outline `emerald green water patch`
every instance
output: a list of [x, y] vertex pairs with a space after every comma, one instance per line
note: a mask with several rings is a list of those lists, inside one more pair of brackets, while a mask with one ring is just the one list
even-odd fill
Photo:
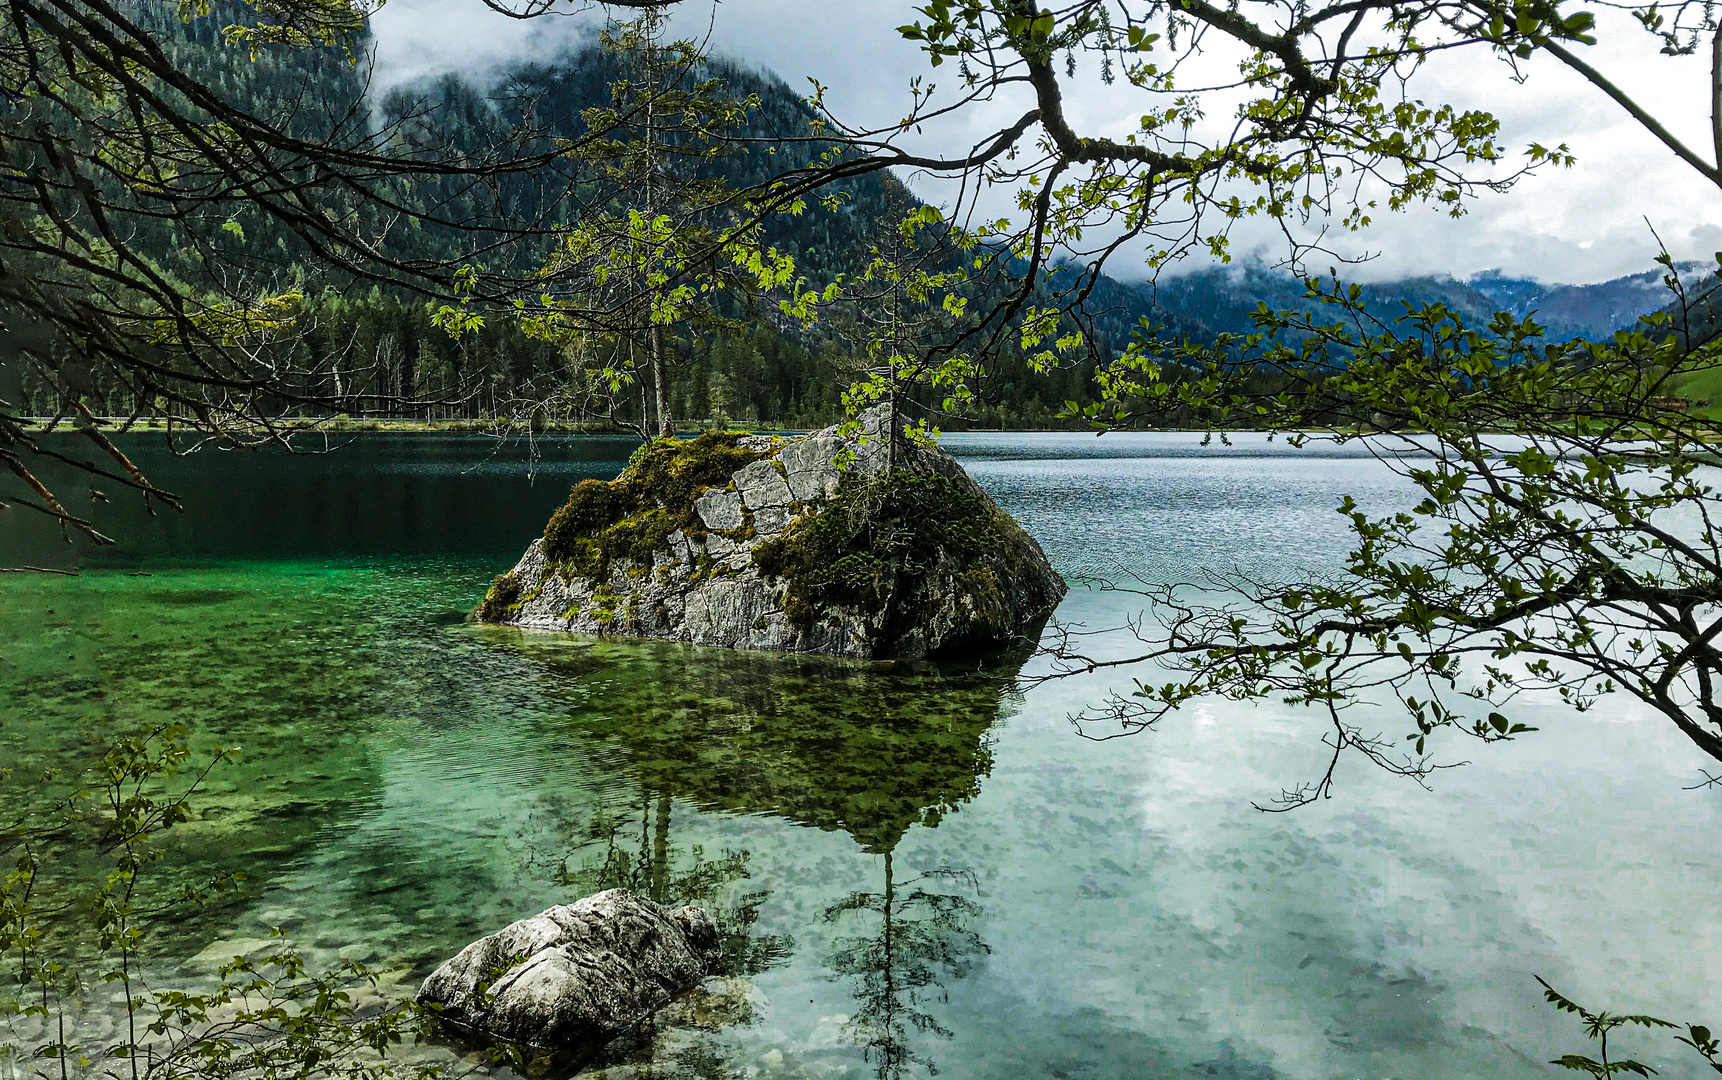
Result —
[[[0, 770], [0, 812], [44, 793], [41, 769], [85, 764], [111, 734], [172, 718], [191, 722], [200, 744], [240, 744], [245, 761], [219, 773], [198, 818], [163, 835], [167, 881], [224, 868], [251, 874], [244, 891], [148, 938], [154, 985], [188, 987], [280, 926], [316, 967], [357, 958], [383, 972], [383, 995], [408, 996], [433, 966], [505, 924], [612, 884], [709, 906], [724, 929], [725, 976], [613, 1049], [591, 1076], [776, 1080], [960, 1077], [1214, 1077], [1223, 1080], [1318, 1080], [1328, 1076], [1536, 1080], [1585, 1040], [1543, 1003], [1534, 973], [1586, 1000], [1714, 1024], [1722, 855], [1702, 841], [1722, 820], [1678, 731], [1625, 701], [1582, 715], [1526, 700], [1527, 720], [1549, 733], [1440, 774], [1431, 791], [1359, 768], [1341, 770], [1333, 798], [1293, 815], [1261, 815], [1249, 804], [1326, 767], [1325, 721], [1275, 703], [1202, 702], [1138, 737], [1097, 744], [1073, 738], [1067, 715], [1133, 689], [1125, 673], [1006, 689], [1008, 667], [867, 666], [486, 628], [463, 618], [580, 479], [613, 475], [630, 447], [528, 484], [522, 468], [469, 475], [476, 457], [437, 439], [364, 456], [268, 459], [199, 454], [187, 518], [161, 518], [161, 546], [129, 554], [128, 570], [69, 579], [0, 575]], [[1151, 582], [1187, 581], [1203, 565], [1265, 575], [1342, 563], [1349, 539], [1332, 507], [1343, 493], [1390, 508], [1400, 489], [1374, 459], [1310, 456], [1254, 438], [1206, 447], [1195, 434], [954, 439], [970, 473], [1071, 572], [1125, 568]], [[1098, 658], [1140, 650], [1133, 635], [1101, 633], [1140, 612], [1137, 596], [1078, 589], [1059, 613]], [[1648, 1036], [1629, 1051], [1667, 1076], [1687, 1075], [1682, 1047]], [[116, 1030], [103, 983], [93, 982], [79, 1034], [100, 1041]], [[15, 545], [5, 566], [38, 561]]]
[[[241, 751], [239, 761], [212, 769], [196, 798], [194, 818], [160, 835], [165, 857], [148, 880], [162, 893], [236, 869], [249, 876], [238, 898], [264, 892], [278, 868], [380, 784], [373, 740], [403, 715], [401, 685], [414, 682], [394, 658], [381, 663], [391, 621], [375, 605], [392, 583], [387, 574], [288, 564], [134, 575], [89, 571], [79, 577], [13, 577], [0, 592], [0, 755], [13, 768], [0, 797], [12, 806], [72, 785], [117, 737], [142, 737], [171, 723], [190, 728], [193, 759], [175, 783], [182, 785], [218, 747]], [[162, 923], [157, 932], [190, 943], [220, 920], [208, 913], [201, 917]]]

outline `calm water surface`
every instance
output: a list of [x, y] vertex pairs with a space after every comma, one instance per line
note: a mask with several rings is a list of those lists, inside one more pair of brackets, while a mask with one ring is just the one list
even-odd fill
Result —
[[[732, 975], [605, 1063], [607, 1075], [734, 1077], [1525, 1077], [1554, 1075], [1549, 1057], [1583, 1048], [1575, 1028], [1541, 1004], [1533, 973], [1590, 1002], [1695, 1020], [1722, 1020], [1716, 794], [1687, 791], [1703, 761], [1671, 727], [1618, 700], [1582, 717], [1544, 706], [1523, 711], [1541, 731], [1504, 748], [1454, 747], [1476, 758], [1426, 790], [1352, 766], [1333, 801], [1276, 817], [1249, 806], [1320, 769], [1320, 722], [1284, 705], [1206, 702], [1145, 735], [1098, 745], [1075, 737], [1066, 716], [1118, 684], [1089, 679], [1014, 690], [1010, 670], [850, 665], [479, 628], [459, 621], [581, 477], [614, 475], [630, 447], [626, 441], [551, 439], [530, 454], [475, 438], [374, 436], [325, 457], [208, 453], [176, 461], [138, 441], [140, 464], [190, 501], [187, 514], [147, 518], [122, 497], [98, 511], [120, 546], [93, 553], [12, 512], [0, 512], [0, 562], [82, 566], [78, 578], [0, 578], [0, 761], [16, 767], [6, 799], [49, 767], [78, 763], [114, 734], [183, 719], [204, 743], [242, 746], [244, 763], [214, 773], [198, 819], [167, 834], [166, 879], [242, 868], [250, 877], [237, 896], [151, 931], [159, 982], [192, 981], [280, 925], [316, 960], [366, 959], [401, 993], [462, 945], [511, 921], [614, 883], [708, 905], [725, 925]], [[1345, 549], [1338, 497], [1389, 506], [1400, 489], [1371, 459], [1249, 442], [1203, 448], [1193, 436], [958, 435], [946, 443], [1067, 573], [1185, 580], [1204, 566], [1287, 573], [1332, 566]], [[1075, 589], [1058, 615], [1098, 630], [1132, 613], [1125, 596]], [[1699, 1073], [1653, 1039], [1633, 1048], [1673, 1077]]]

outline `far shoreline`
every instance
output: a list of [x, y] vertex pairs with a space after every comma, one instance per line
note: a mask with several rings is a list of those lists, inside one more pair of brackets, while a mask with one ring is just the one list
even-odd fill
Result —
[[[374, 434], [452, 436], [486, 436], [497, 440], [578, 435], [640, 440], [639, 432], [604, 421], [550, 421], [531, 425], [486, 419], [452, 419], [358, 418], [337, 416], [324, 418], [284, 418], [276, 433], [291, 440], [317, 436]], [[977, 434], [1007, 435], [1082, 435], [1183, 434], [1221, 437], [1255, 435], [1361, 438], [1383, 435], [1423, 435], [1428, 433], [1339, 431], [1331, 428], [1307, 428], [1296, 432], [1255, 427], [1141, 427], [1097, 433], [1086, 427], [965, 427], [941, 429], [941, 436]], [[675, 435], [689, 439], [711, 431], [738, 431], [750, 434], [797, 437], [818, 429], [762, 421], [713, 419], [683, 422]], [[108, 435], [172, 434], [191, 440], [215, 438], [182, 420], [140, 419], [127, 426], [128, 417], [96, 417], [96, 425]], [[22, 417], [18, 422], [30, 435], [76, 435], [79, 429], [71, 420], [62, 418], [52, 432], [45, 430], [50, 417]], [[234, 438], [267, 444], [272, 433], [260, 426], [233, 429]], [[1722, 455], [1717, 455], [1713, 464], [1722, 465]]]
[[[279, 432], [296, 436], [323, 434], [367, 434], [485, 435], [499, 438], [551, 435], [604, 435], [639, 439], [637, 431], [603, 421], [550, 421], [531, 425], [486, 419], [328, 418], [294, 418], [283, 418]], [[941, 435], [978, 434], [1042, 434], [1083, 435], [1149, 433], [1230, 434], [1268, 433], [1266, 428], [1139, 428], [1097, 433], [1086, 427], [976, 427], [942, 428]], [[793, 437], [807, 434], [821, 426], [790, 426], [768, 421], [718, 419], [687, 421], [678, 426], [677, 437], [691, 438], [713, 430]], [[128, 417], [95, 417], [96, 425], [108, 434], [182, 434], [189, 438], [206, 436], [192, 424], [182, 420], [140, 419], [127, 426]], [[45, 430], [50, 417], [23, 417], [19, 422], [32, 434], [75, 434], [79, 428], [70, 420], [63, 418], [51, 433]], [[251, 437], [266, 435], [266, 428], [255, 426], [235, 431]], [[1332, 434], [1311, 429], [1308, 434]]]

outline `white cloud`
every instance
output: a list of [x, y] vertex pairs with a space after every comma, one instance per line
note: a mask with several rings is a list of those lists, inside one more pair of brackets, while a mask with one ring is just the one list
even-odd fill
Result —
[[[1549, 145], [1566, 142], [1580, 158], [1577, 167], [1532, 176], [1507, 194], [1485, 194], [1457, 221], [1430, 207], [1377, 215], [1367, 232], [1333, 241], [1350, 255], [1378, 254], [1353, 275], [1376, 279], [1428, 273], [1467, 274], [1490, 268], [1549, 281], [1592, 281], [1649, 269], [1656, 248], [1646, 217], [1676, 257], [1710, 259], [1722, 245], [1722, 195], [1595, 90], [1547, 58], [1534, 60], [1522, 85], [1513, 81], [1500, 63], [1479, 53], [1447, 55], [1419, 73], [1411, 89], [1422, 99], [1490, 110], [1502, 119], [1505, 143], [1517, 150], [1533, 140]], [[929, 69], [923, 54], [894, 29], [914, 18], [914, 0], [853, 0], [840, 4], [785, 0], [691, 0], [674, 15], [678, 33], [710, 37], [717, 51], [773, 70], [798, 90], [813, 76], [830, 89], [826, 100], [840, 118], [857, 123], [887, 125], [907, 111], [910, 79], [955, 85], [951, 68]], [[548, 59], [604, 16], [596, 9], [522, 23], [497, 15], [475, 0], [393, 0], [374, 18], [379, 83], [396, 83], [448, 71], [480, 81], [512, 59]], [[1604, 22], [1604, 42], [1585, 55], [1661, 116], [1703, 156], [1709, 153], [1705, 59], [1659, 57], [1654, 40], [1634, 27]], [[1098, 132], [1132, 127], [1141, 104], [1091, 78], [1072, 87], [1067, 110], [1077, 126]], [[952, 123], [920, 134], [921, 144], [944, 152], [965, 150], [995, 125], [1021, 114], [1023, 95], [1008, 94]], [[1239, 229], [1236, 250], [1273, 259], [1284, 250], [1276, 228], [1256, 222]], [[922, 196], [937, 202], [950, 195], [924, 178], [909, 178]], [[1001, 192], [987, 204], [988, 211], [1007, 212], [1010, 200]]]
[[594, 22], [589, 14], [547, 16], [527, 21], [505, 18], [475, 0], [396, 0], [386, 4], [370, 20], [375, 41], [373, 85], [380, 90], [452, 73], [481, 85], [509, 65], [523, 61], [551, 59], [589, 31]]

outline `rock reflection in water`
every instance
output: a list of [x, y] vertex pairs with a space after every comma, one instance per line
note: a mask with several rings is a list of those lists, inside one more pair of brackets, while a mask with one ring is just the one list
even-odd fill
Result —
[[621, 750], [626, 770], [643, 789], [689, 800], [706, 809], [743, 813], [771, 812], [800, 824], [848, 833], [866, 852], [889, 852], [912, 824], [931, 825], [975, 796], [993, 764], [991, 730], [1023, 658], [976, 668], [915, 664], [881, 665], [663, 644], [598, 642], [487, 630], [532, 658], [554, 663], [570, 676], [555, 691], [571, 705], [569, 721], [583, 735], [599, 738]]
[[[975, 891], [973, 876], [961, 868], [941, 868], [899, 881], [892, 854], [911, 825], [933, 826], [976, 796], [992, 765], [993, 729], [1024, 658], [1012, 656], [987, 666], [873, 665], [655, 644], [623, 644], [523, 636], [509, 646], [563, 668], [572, 726], [618, 750], [624, 769], [642, 793], [633, 823], [595, 818], [587, 839], [597, 850], [578, 871], [560, 868], [590, 890], [624, 885], [670, 903], [698, 902], [746, 875], [746, 852], [728, 852], [713, 860], [697, 852], [680, 864], [670, 834], [672, 799], [684, 799], [706, 809], [745, 814], [770, 813], [817, 829], [842, 831], [879, 860], [880, 890], [855, 892], [824, 910], [824, 921], [837, 935], [825, 960], [833, 976], [852, 980], [857, 1002], [843, 1033], [883, 1080], [899, 1080], [915, 1065], [935, 1068], [930, 1056], [913, 1048], [915, 1036], [950, 1036], [933, 1013], [947, 980], [962, 978], [989, 949], [973, 928], [982, 908], [968, 896]], [[740, 977], [762, 970], [793, 946], [785, 940], [747, 938], [765, 889], [715, 911]], [[697, 1051], [652, 1047], [659, 1069], [679, 1060], [692, 1075], [724, 1075], [712, 1046]], [[747, 1010], [730, 1008], [733, 1018], [746, 1023]]]

